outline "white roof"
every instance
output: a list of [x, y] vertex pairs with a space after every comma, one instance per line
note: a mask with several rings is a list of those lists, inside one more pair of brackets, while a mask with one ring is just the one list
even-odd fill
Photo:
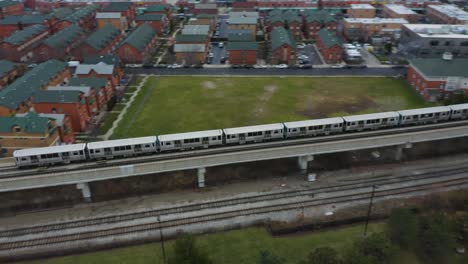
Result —
[[109, 65], [104, 63], [104, 62], [100, 62], [96, 64], [81, 64], [77, 66], [75, 73], [78, 74], [87, 74], [93, 70], [94, 71], [99, 74], [112, 74], [114, 70], [114, 65]]
[[353, 23], [372, 24], [381, 24], [385, 23], [390, 24], [390, 23], [397, 24], [405, 24], [409, 23], [406, 19], [400, 18], [381, 18], [378, 17], [374, 18], [344, 18], [344, 21], [349, 23]]
[[280, 123], [275, 123], [277, 124], [271, 124], [252, 126], [247, 126], [243, 127], [231, 128], [223, 129], [223, 130], [226, 135], [229, 134], [236, 134], [254, 132], [272, 130], [276, 130], [283, 129], [284, 125]]
[[337, 118], [328, 118], [312, 120], [299, 121], [291, 122], [285, 122], [284, 124], [286, 128], [292, 128], [305, 127], [312, 126], [325, 125], [332, 124], [343, 123], [343, 118], [339, 117], [335, 117]]
[[454, 110], [457, 110], [468, 109], [468, 103], [464, 103], [466, 104], [462, 104], [450, 105], [449, 107]]
[[36, 155], [37, 155], [66, 152], [76, 151], [80, 151], [85, 149], [86, 144], [82, 143], [83, 144], [75, 144], [65, 145], [53, 146], [37, 148], [23, 149], [14, 151], [13, 154], [14, 157], [22, 157]]
[[120, 12], [97, 12], [96, 15], [96, 19], [108, 19], [112, 18], [114, 19], [122, 17]]
[[162, 135], [158, 136], [158, 140], [161, 141], [167, 141], [180, 140], [196, 138], [211, 137], [223, 136], [222, 135], [222, 130], [220, 129], [216, 129], [218, 130], [213, 130], [201, 131], [182, 133], [172, 134]]
[[156, 141], [156, 136], [151, 136], [147, 137], [132, 138], [116, 140], [100, 141], [88, 143], [88, 149], [94, 149], [109, 148], [119, 146], [123, 146], [141, 144], [146, 144], [155, 143]]
[[366, 120], [371, 120], [375, 119], [399, 117], [399, 114], [396, 112], [383, 112], [381, 113], [364, 114], [362, 115], [346, 116], [342, 118], [347, 122], [352, 122]]
[[368, 4], [351, 4], [350, 7], [352, 9], [375, 9], [372, 5]]
[[206, 45], [204, 44], [175, 44], [174, 47], [174, 52], [195, 52], [199, 53], [201, 52], [205, 52], [206, 48]]
[[453, 38], [468, 39], [468, 25], [458, 25], [436, 24], [407, 24], [403, 26], [410, 30], [414, 32], [419, 36], [425, 38]]
[[417, 13], [407, 7], [403, 5], [395, 4], [386, 4], [384, 7], [398, 14], [405, 15], [413, 15]]
[[410, 115], [425, 114], [437, 112], [443, 112], [452, 110], [449, 107], [445, 106], [440, 106], [438, 107], [434, 107], [415, 109], [405, 110], [397, 111], [402, 115], [406, 116]]
[[230, 18], [235, 17], [250, 17], [259, 18], [259, 12], [252, 12], [246, 11], [243, 11], [239, 12], [230, 12], [229, 15]]
[[468, 22], [468, 12], [465, 11], [455, 5], [445, 4], [441, 5], [429, 5], [428, 7], [448, 16], [449, 17], [455, 18], [461, 20], [467, 20]]

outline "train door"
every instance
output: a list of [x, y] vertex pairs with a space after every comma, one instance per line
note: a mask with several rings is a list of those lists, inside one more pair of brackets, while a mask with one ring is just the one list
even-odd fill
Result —
[[299, 133], [300, 131], [300, 136], [305, 136], [306, 134], [306, 127], [301, 127]]
[[358, 129], [360, 130], [364, 128], [364, 121], [358, 121]]
[[270, 139], [271, 137], [271, 131], [265, 131], [265, 137], [266, 139]]
[[112, 156], [112, 153], [111, 148], [104, 148], [104, 156]]
[[244, 144], [246, 140], [245, 139], [245, 134], [239, 134], [239, 140], [240, 144]]
[[138, 145], [134, 145], [134, 149], [135, 153], [139, 153], [142, 152], [142, 147], [139, 143]]
[[69, 152], [63, 152], [62, 154], [62, 158], [65, 163], [71, 162], [70, 161], [70, 159]]
[[181, 142], [180, 140], [175, 140], [174, 143], [175, 148], [181, 148], [182, 147]]
[[387, 125], [388, 121], [388, 119], [387, 118], [383, 118], [382, 121], [382, 125], [385, 126]]
[[205, 145], [203, 146], [207, 145], [206, 146], [209, 145], [209, 138], [207, 137], [203, 137], [202, 140], [202, 145]]
[[325, 125], [324, 129], [324, 133], [327, 135], [329, 135], [331, 131], [331, 125]]
[[35, 156], [30, 156], [31, 164], [37, 164], [38, 162], [38, 157], [34, 155]]

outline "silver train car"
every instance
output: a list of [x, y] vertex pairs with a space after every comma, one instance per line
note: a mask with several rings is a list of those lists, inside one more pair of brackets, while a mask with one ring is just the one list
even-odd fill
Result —
[[292, 139], [302, 137], [326, 136], [331, 134], [380, 129], [410, 125], [421, 125], [452, 120], [468, 119], [468, 104], [457, 104], [457, 105], [433, 107], [407, 110], [321, 119], [231, 128], [164, 135], [76, 144], [17, 150], [13, 154], [17, 168], [37, 166], [49, 166], [59, 164], [66, 164], [72, 162], [91, 161], [165, 152], [239, 144], [257, 143], [274, 140]]

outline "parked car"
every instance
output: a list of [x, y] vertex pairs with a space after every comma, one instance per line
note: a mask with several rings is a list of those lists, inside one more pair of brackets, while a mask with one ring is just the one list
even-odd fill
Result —
[[288, 67], [288, 65], [284, 64], [278, 64], [280, 65], [276, 65], [275, 68], [280, 69], [287, 69]]
[[299, 65], [299, 68], [304, 69], [312, 69], [313, 68], [311, 64], [302, 64], [304, 65]]
[[176, 69], [177, 68], [181, 68], [184, 66], [177, 64], [173, 64], [171, 65], [170, 65], [166, 68]]
[[305, 44], [301, 43], [296, 46], [298, 49], [304, 49], [305, 48]]
[[334, 64], [336, 65], [331, 65], [331, 68], [338, 69], [346, 68], [345, 67], [345, 65], [341, 64]]
[[253, 65], [253, 68], [258, 69], [264, 69], [268, 68], [267, 65]]
[[219, 48], [223, 48], [224, 47], [224, 43], [223, 42], [219, 42], [218, 45]]
[[139, 68], [143, 66], [142, 64], [126, 64], [126, 67], [129, 68]]

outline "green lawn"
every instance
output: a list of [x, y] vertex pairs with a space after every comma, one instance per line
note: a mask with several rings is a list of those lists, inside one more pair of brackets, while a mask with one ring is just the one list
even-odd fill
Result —
[[[112, 126], [113, 123], [117, 118], [119, 114], [120, 113], [108, 113], [103, 123], [100, 128], [100, 132], [101, 134], [105, 134]], [[114, 108], [115, 110], [115, 107]]]
[[116, 103], [112, 109], [112, 111], [122, 111], [126, 104], [121, 103], [117, 103], [117, 105]]
[[129, 86], [131, 87], [127, 87], [125, 91], [125, 93], [134, 93], [136, 91], [137, 87], [135, 86]]
[[[349, 245], [356, 238], [362, 236], [363, 229], [363, 225], [358, 225], [334, 230], [279, 237], [271, 237], [265, 229], [261, 228], [250, 228], [220, 233], [210, 234], [197, 236], [197, 244], [206, 251], [216, 264], [254, 264], [260, 249], [267, 249], [288, 260], [287, 263], [296, 264], [306, 256], [313, 249], [320, 246], [331, 246], [338, 250], [342, 250]], [[94, 253], [71, 256], [49, 259], [30, 263], [66, 264], [71, 263], [101, 264], [128, 263], [162, 263], [161, 258], [161, 246], [158, 242], [144, 245], [105, 251]], [[385, 226], [383, 223], [370, 224], [370, 232], [383, 230]], [[172, 247], [173, 241], [169, 241], [165, 243], [168, 255], [172, 254]], [[413, 263], [397, 263], [400, 264], [415, 264]]]
[[[224, 78], [192, 77], [150, 77], [139, 94], [123, 121], [115, 132], [113, 137], [118, 138], [182, 132], [279, 122], [312, 119], [353, 114], [376, 112], [422, 107], [428, 106], [421, 98], [417, 96], [404, 80], [391, 78], [315, 78], [293, 77], [283, 78], [279, 77], [255, 78], [228, 77]], [[142, 106], [145, 97], [148, 97], [146, 103]]]

